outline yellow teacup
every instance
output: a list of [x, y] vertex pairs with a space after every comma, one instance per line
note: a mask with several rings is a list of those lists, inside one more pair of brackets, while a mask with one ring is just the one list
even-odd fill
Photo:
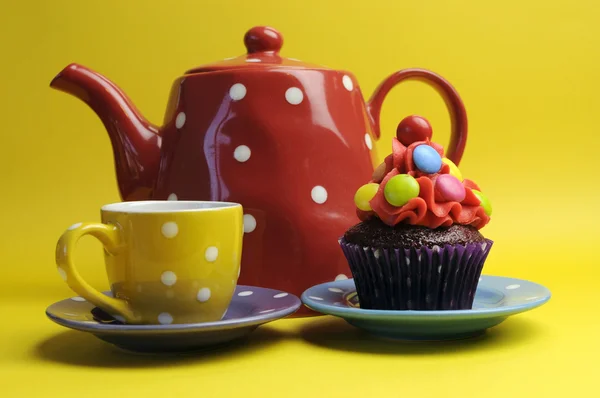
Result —
[[[79, 223], [70, 227], [59, 239], [56, 251], [56, 262], [60, 274], [73, 291], [114, 317], [129, 324], [167, 324], [194, 323], [221, 320], [232, 299], [239, 274], [242, 249], [243, 227], [243, 210], [241, 204], [224, 202], [182, 201], [139, 201], [109, 204], [102, 207], [101, 212], [102, 223]], [[73, 263], [73, 256], [76, 243], [81, 237], [89, 234], [100, 240], [104, 246], [106, 268], [113, 297], [109, 297], [94, 289], [82, 279]]]

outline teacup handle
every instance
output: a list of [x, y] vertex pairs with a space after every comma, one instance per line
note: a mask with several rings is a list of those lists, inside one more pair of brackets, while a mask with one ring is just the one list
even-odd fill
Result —
[[88, 301], [112, 315], [117, 315], [123, 317], [126, 322], [134, 322], [135, 318], [133, 313], [126, 301], [119, 299], [108, 297], [92, 287], [81, 277], [76, 268], [73, 261], [73, 256], [76, 245], [79, 239], [87, 234], [97, 238], [101, 242], [108, 253], [113, 255], [118, 253], [122, 247], [120, 244], [121, 239], [119, 230], [116, 226], [99, 223], [78, 223], [67, 229], [59, 239], [56, 250], [56, 265], [61, 276], [72, 290]]
[[452, 131], [449, 145], [446, 152], [446, 157], [458, 165], [463, 155], [467, 138], [467, 118], [464, 105], [458, 93], [450, 83], [437, 74], [428, 70], [414, 68], [416, 69], [405, 69], [392, 74], [385, 79], [376, 89], [367, 103], [367, 112], [371, 120], [373, 127], [373, 134], [377, 140], [380, 136], [380, 115], [383, 102], [385, 98], [392, 88], [403, 81], [410, 80], [416, 80], [421, 81], [433, 87], [442, 97], [450, 114], [451, 120]]

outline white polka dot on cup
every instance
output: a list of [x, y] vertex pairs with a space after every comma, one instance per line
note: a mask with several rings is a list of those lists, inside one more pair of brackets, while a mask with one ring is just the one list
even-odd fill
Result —
[[369, 134], [367, 133], [364, 138], [365, 139], [365, 143], [368, 149], [371, 150], [372, 150], [373, 146], [372, 144], [372, 140]]
[[205, 260], [209, 262], [214, 262], [217, 260], [218, 256], [218, 248], [214, 246], [209, 246], [205, 251]]
[[281, 293], [276, 294], [272, 297], [277, 298], [282, 298], [288, 296], [288, 293], [283, 292]]
[[508, 285], [504, 288], [507, 290], [514, 290], [520, 288], [520, 285], [518, 284], [510, 284], [512, 285]]
[[351, 78], [349, 76], [345, 75], [344, 75], [342, 79], [342, 82], [347, 91], [352, 91], [354, 87], [353, 86], [353, 82]]
[[171, 193], [167, 198], [168, 201], [177, 201], [178, 199], [177, 195], [175, 193]]
[[166, 238], [170, 239], [175, 237], [178, 233], [178, 225], [174, 222], [167, 222], [162, 225], [161, 229], [162, 235]]
[[67, 230], [71, 231], [72, 230], [79, 228], [79, 227], [83, 225], [82, 224], [81, 222], [77, 223], [76, 223], [67, 228]]
[[301, 103], [303, 100], [303, 93], [299, 88], [295, 87], [290, 87], [292, 88], [287, 89], [285, 93], [285, 98], [287, 102], [293, 105], [297, 105]]
[[181, 129], [184, 125], [186, 121], [186, 115], [184, 112], [180, 112], [177, 116], [175, 121], [175, 125], [177, 129]]
[[243, 219], [243, 223], [244, 233], [249, 233], [253, 232], [256, 228], [257, 224], [255, 217], [250, 214], [244, 214]]
[[230, 96], [232, 100], [237, 101], [241, 100], [242, 99], [246, 96], [247, 91], [246, 87], [242, 84], [240, 83], [236, 83], [230, 88], [229, 93]]
[[316, 296], [307, 296], [311, 299], [318, 301], [323, 301], [323, 298]]
[[327, 200], [328, 194], [326, 189], [322, 186], [315, 186], [311, 191], [311, 197], [314, 202], [318, 204], [322, 204], [326, 202]]
[[197, 294], [197, 300], [200, 302], [206, 302], [210, 299], [211, 295], [211, 291], [209, 288], [205, 287], [200, 289], [199, 290]]
[[173, 322], [173, 318], [169, 313], [165, 312], [164, 312], [158, 315], [158, 322], [163, 325], [171, 324]]
[[244, 297], [252, 295], [254, 293], [251, 291], [242, 291], [237, 294], [237, 295], [241, 297]]
[[349, 278], [347, 276], [343, 274], [340, 274], [335, 277], [335, 281], [346, 280]]
[[166, 271], [161, 274], [161, 281], [164, 285], [169, 286], [171, 286], [175, 284], [177, 280], [177, 277], [175, 273], [171, 271]]
[[335, 293], [343, 293], [343, 290], [338, 288], [330, 288], [332, 287], [328, 288], [328, 291]]
[[236, 147], [234, 151], [234, 157], [237, 161], [242, 163], [247, 161], [250, 159], [251, 155], [251, 151], [249, 147], [245, 145], [241, 145], [237, 147]]

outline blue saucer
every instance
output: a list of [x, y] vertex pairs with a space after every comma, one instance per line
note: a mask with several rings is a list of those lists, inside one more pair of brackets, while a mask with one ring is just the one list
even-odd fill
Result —
[[[73, 329], [94, 334], [98, 338], [128, 351], [152, 353], [196, 351], [222, 345], [246, 336], [260, 325], [285, 317], [297, 311], [301, 304], [299, 297], [281, 291], [251, 286], [238, 285], [230, 305], [222, 320], [218, 321], [190, 324], [150, 325], [128, 325], [120, 322], [80, 297], [75, 297], [57, 302], [47, 308], [46, 315], [53, 321], [60, 325]], [[107, 296], [112, 296], [111, 292], [104, 292]]]
[[528, 281], [504, 277], [483, 275], [480, 280], [475, 296], [473, 308], [469, 310], [419, 311], [370, 310], [360, 308], [353, 278], [317, 285], [306, 290], [301, 297], [303, 303], [309, 308], [321, 313], [341, 317], [354, 326], [381, 337], [411, 340], [444, 340], [465, 338], [480, 334], [504, 321], [507, 317], [533, 309], [546, 303], [551, 297], [550, 291], [543, 286]]

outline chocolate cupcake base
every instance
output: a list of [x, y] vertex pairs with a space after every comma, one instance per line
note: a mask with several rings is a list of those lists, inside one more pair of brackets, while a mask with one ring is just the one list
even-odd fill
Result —
[[405, 248], [377, 247], [370, 247], [348, 242], [344, 236], [339, 242], [353, 274], [361, 309], [394, 310], [450, 310], [471, 309], [483, 266], [494, 241], [487, 239], [476, 242], [434, 245], [430, 248], [426, 246]]

